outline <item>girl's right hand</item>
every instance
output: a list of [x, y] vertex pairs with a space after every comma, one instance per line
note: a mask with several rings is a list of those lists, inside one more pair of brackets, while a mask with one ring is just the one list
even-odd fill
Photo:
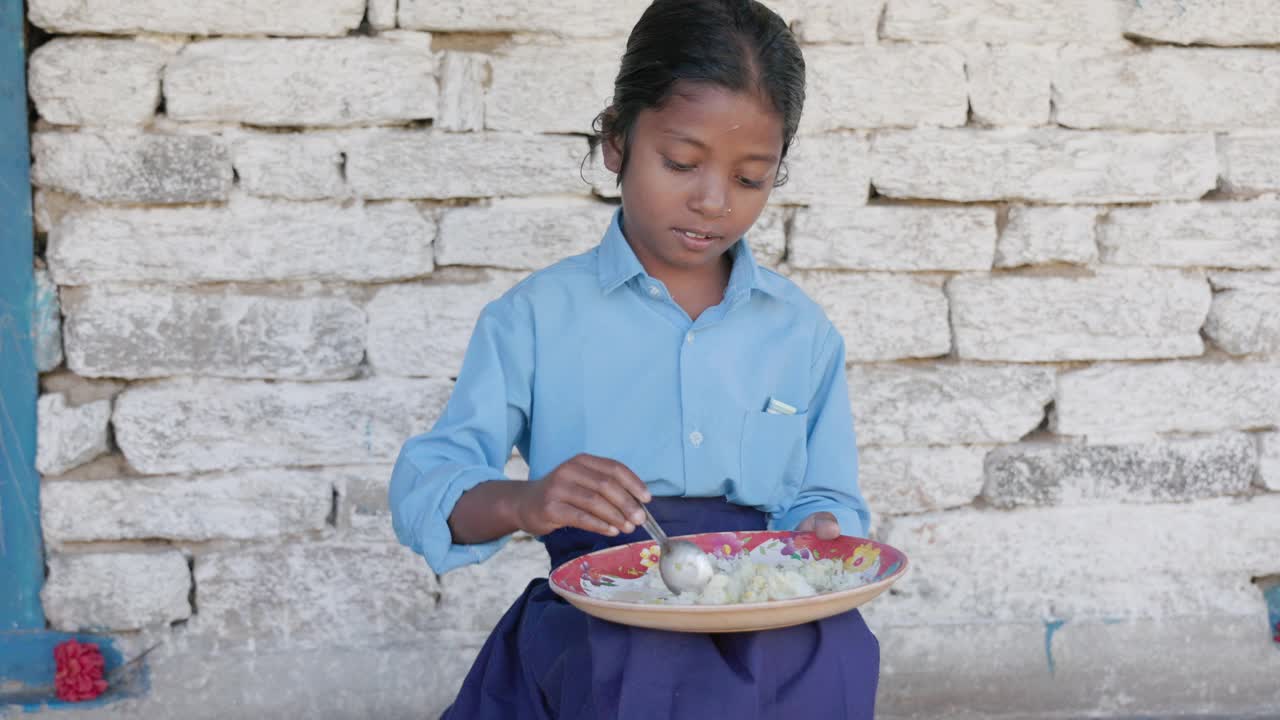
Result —
[[644, 482], [622, 463], [613, 460], [580, 453], [564, 463], [540, 480], [530, 481], [516, 503], [516, 512], [520, 528], [534, 535], [544, 535], [560, 528], [569, 526], [609, 536], [633, 532], [644, 520], [644, 511], [639, 503], [651, 501], [651, 496]]

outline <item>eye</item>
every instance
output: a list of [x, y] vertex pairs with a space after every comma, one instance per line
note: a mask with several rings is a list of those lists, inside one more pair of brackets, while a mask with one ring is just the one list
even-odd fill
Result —
[[667, 168], [677, 172], [686, 172], [694, 169], [694, 165], [687, 165], [676, 162], [664, 156], [663, 158], [664, 164]]
[[738, 180], [743, 186], [753, 189], [762, 189], [764, 186], [764, 181], [758, 181], [743, 177], [739, 177]]

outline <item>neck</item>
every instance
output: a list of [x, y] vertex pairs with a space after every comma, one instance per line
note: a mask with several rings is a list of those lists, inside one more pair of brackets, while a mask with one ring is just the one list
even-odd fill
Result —
[[662, 282], [671, 293], [674, 300], [684, 309], [691, 319], [695, 320], [705, 310], [718, 304], [723, 300], [731, 275], [733, 263], [732, 250], [727, 250], [714, 261], [701, 266], [680, 267], [662, 263], [658, 258], [650, 256], [645, 249], [627, 239], [628, 244], [647, 273]]

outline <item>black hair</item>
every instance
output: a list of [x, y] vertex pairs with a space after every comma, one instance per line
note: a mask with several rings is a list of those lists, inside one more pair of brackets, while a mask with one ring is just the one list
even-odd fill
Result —
[[[611, 105], [598, 115], [593, 124], [592, 147], [611, 139], [622, 139], [622, 156], [619, 183], [627, 165], [632, 129], [638, 114], [643, 110], [659, 108], [669, 100], [678, 81], [711, 83], [738, 92], [754, 92], [771, 105], [783, 119], [782, 155], [784, 159], [797, 131], [805, 97], [805, 63], [798, 42], [782, 18], [756, 0], [654, 0], [632, 29], [617, 77]], [[780, 167], [774, 186], [785, 183], [785, 167]]]

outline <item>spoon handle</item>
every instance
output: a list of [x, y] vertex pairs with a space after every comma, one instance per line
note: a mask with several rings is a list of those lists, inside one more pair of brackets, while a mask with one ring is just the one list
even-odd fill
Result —
[[645, 515], [645, 520], [641, 526], [658, 542], [661, 547], [665, 548], [668, 543], [668, 538], [666, 534], [659, 525], [646, 506], [642, 503], [640, 503]]

